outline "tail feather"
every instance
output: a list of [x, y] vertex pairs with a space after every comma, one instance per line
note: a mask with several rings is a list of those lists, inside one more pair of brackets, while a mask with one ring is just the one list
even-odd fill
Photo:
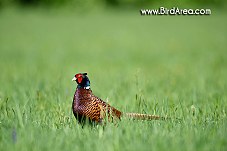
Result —
[[142, 120], [165, 120], [169, 118], [166, 117], [161, 117], [157, 115], [142, 114], [138, 113], [125, 113], [125, 116], [131, 119]]

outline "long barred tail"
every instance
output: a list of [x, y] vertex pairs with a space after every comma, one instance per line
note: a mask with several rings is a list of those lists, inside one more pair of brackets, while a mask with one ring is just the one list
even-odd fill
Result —
[[165, 120], [169, 118], [167, 117], [162, 117], [155, 115], [144, 114], [136, 113], [125, 113], [125, 115], [127, 118], [139, 120]]

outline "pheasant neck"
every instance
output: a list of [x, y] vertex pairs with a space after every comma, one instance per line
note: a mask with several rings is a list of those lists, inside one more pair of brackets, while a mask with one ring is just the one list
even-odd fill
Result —
[[86, 87], [83, 88], [85, 89], [90, 89], [90, 86], [86, 86]]
[[90, 85], [86, 85], [82, 86], [81, 85], [77, 85], [77, 88], [81, 89], [80, 88], [86, 89], [90, 89]]

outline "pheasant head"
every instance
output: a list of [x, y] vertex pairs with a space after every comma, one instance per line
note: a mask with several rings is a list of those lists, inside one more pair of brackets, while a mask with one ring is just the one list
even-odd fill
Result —
[[78, 85], [77, 87], [80, 88], [90, 89], [90, 81], [88, 77], [87, 78], [87, 73], [80, 73], [76, 74], [73, 78], [72, 81], [76, 81]]

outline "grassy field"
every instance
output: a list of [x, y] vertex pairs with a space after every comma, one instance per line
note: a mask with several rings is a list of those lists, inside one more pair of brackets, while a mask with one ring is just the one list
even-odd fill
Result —
[[[83, 13], [55, 12], [44, 10], [24, 10], [10, 9], [0, 11], [0, 147], [0, 151], [21, 150], [26, 151], [55, 150], [78, 150], [89, 151], [104, 150], [108, 151], [119, 150], [152, 150], [189, 151], [198, 150], [211, 151], [218, 150], [222, 151], [227, 150], [227, 120], [226, 116], [227, 108], [227, 30], [226, 13], [215, 12], [210, 16], [140, 16], [139, 11], [119, 12], [110, 11], [105, 13], [94, 12], [90, 13]], [[95, 94], [117, 108], [125, 112], [134, 112], [154, 114], [182, 118], [181, 122], [175, 120], [167, 121], [133, 121], [124, 119], [116, 125], [108, 123], [104, 130], [101, 126], [80, 128], [71, 112], [72, 99], [76, 86], [71, 80], [74, 74], [79, 72], [87, 72], [91, 81], [91, 88]]]

